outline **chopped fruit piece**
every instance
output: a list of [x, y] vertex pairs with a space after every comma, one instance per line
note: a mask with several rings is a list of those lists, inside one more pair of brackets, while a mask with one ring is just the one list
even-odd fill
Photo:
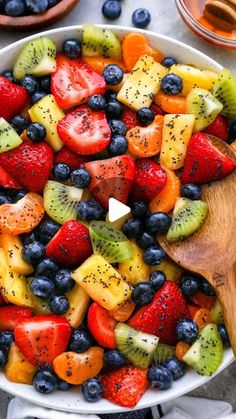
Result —
[[0, 246], [3, 248], [8, 265], [11, 270], [19, 274], [26, 275], [32, 274], [33, 270], [33, 269], [32, 265], [25, 261], [22, 256], [23, 246], [23, 245], [19, 236], [9, 235], [11, 234], [9, 234], [4, 233], [0, 235]]
[[125, 124], [127, 128], [127, 130], [132, 130], [130, 129], [137, 127], [135, 126], [139, 126], [139, 122], [137, 117], [137, 113], [133, 110], [127, 107], [126, 106], [122, 113], [122, 120]]
[[163, 272], [169, 280], [174, 282], [178, 281], [181, 277], [183, 273], [183, 272], [182, 268], [166, 256], [164, 260], [158, 265], [155, 265], [150, 267], [152, 273], [153, 271], [159, 270]]
[[0, 186], [6, 188], [16, 189], [20, 189], [21, 187], [16, 181], [16, 180], [11, 177], [3, 167], [0, 166]]
[[21, 138], [14, 129], [4, 118], [0, 117], [0, 153], [2, 153], [10, 150], [15, 148], [21, 144], [22, 143], [22, 139]]
[[122, 54], [120, 40], [112, 30], [108, 29], [103, 29], [99, 28], [92, 24], [86, 23], [83, 26], [83, 56], [100, 56], [117, 60], [121, 60]]
[[212, 323], [211, 322], [211, 314], [210, 310], [203, 308], [201, 308], [197, 310], [193, 318], [193, 319], [198, 326], [200, 331], [202, 329], [206, 326], [206, 324]]
[[135, 156], [140, 157], [149, 157], [157, 155], [161, 151], [162, 132], [163, 128], [164, 120], [163, 116], [159, 115], [155, 117], [155, 119], [149, 126], [145, 127], [136, 126], [136, 127], [131, 129], [127, 132], [126, 137], [128, 141], [128, 146], [129, 152]]
[[132, 314], [135, 309], [135, 305], [133, 301], [131, 300], [127, 300], [123, 304], [122, 303], [118, 309], [114, 309], [109, 311], [109, 313], [113, 318], [119, 322], [125, 322], [130, 318]]
[[188, 304], [188, 306], [189, 310], [192, 320], [194, 316], [199, 309], [199, 307], [191, 304]]
[[216, 118], [204, 131], [206, 134], [215, 136], [225, 141], [227, 141], [229, 137], [229, 125], [227, 120], [224, 116], [219, 114]]
[[222, 310], [221, 305], [218, 299], [217, 298], [210, 310], [210, 317], [212, 322], [218, 325], [225, 324]]
[[0, 89], [1, 93], [0, 102], [0, 117], [3, 117], [5, 120], [9, 121], [18, 114], [22, 112], [27, 105], [29, 98], [28, 94], [24, 88], [8, 80], [7, 78], [0, 75]]
[[159, 91], [156, 96], [155, 95], [154, 101], [163, 111], [172, 114], [185, 114], [186, 112], [186, 100], [184, 97], [176, 95], [168, 95], [166, 94], [161, 91]]
[[236, 142], [235, 140], [232, 144], [231, 142], [231, 146], [232, 148], [236, 153]]
[[179, 361], [184, 362], [184, 357], [186, 353], [187, 353], [190, 348], [190, 345], [184, 342], [180, 342], [182, 341], [178, 342], [176, 346], [175, 353], [176, 357]]
[[218, 74], [216, 82], [215, 82], [212, 90], [213, 94], [223, 105], [223, 109], [221, 113], [227, 117], [234, 118], [236, 117], [236, 80], [234, 76], [230, 70], [224, 69]]
[[147, 378], [147, 370], [142, 369], [131, 366], [125, 366], [118, 370], [104, 373], [100, 376], [100, 380], [104, 388], [103, 397], [111, 402], [123, 407], [128, 408], [132, 408], [136, 406], [139, 401], [150, 385], [150, 384]]
[[66, 296], [67, 296], [69, 303], [70, 306], [65, 315], [65, 317], [73, 328], [75, 328], [81, 325], [85, 316], [89, 303], [90, 298], [89, 297], [87, 293], [83, 290], [84, 289], [77, 284], [76, 284], [71, 291], [67, 292]]
[[136, 161], [135, 170], [134, 181], [131, 193], [132, 200], [137, 201], [139, 200], [150, 201], [155, 197], [162, 191], [166, 184], [167, 180], [167, 176], [165, 171], [156, 162], [149, 159], [141, 159]]
[[175, 354], [175, 347], [168, 345], [160, 343], [158, 343], [157, 347], [153, 355], [153, 361], [155, 365], [161, 365], [169, 358], [174, 356]]
[[14, 330], [15, 327], [18, 321], [23, 320], [21, 319], [26, 319], [32, 316], [32, 312], [31, 309], [27, 308], [10, 305], [5, 305], [7, 306], [0, 307], [0, 330]]
[[169, 169], [176, 170], [180, 168], [184, 165], [184, 161], [186, 154], [188, 145], [191, 138], [192, 133], [195, 120], [195, 116], [188, 114], [169, 114], [164, 116], [164, 123], [162, 144], [160, 158], [161, 164], [165, 167]]
[[178, 64], [171, 66], [169, 71], [174, 74], [178, 75], [183, 81], [183, 88], [182, 95], [187, 96], [190, 91], [193, 87], [197, 87], [202, 88], [207, 90], [211, 90], [215, 81], [217, 80], [218, 74], [212, 71], [206, 70], [203, 71], [194, 67], [187, 65]]
[[94, 56], [92, 57], [88, 56], [84, 56], [83, 59], [84, 63], [85, 62], [99, 74], [102, 75], [104, 70], [107, 65], [114, 64], [118, 65], [124, 72], [128, 69], [127, 68], [124, 62], [122, 61], [115, 60], [111, 58], [106, 58], [98, 56]]
[[108, 310], [111, 310], [119, 307], [122, 303], [130, 298], [132, 289], [122, 278], [120, 274], [104, 259], [98, 255], [93, 255], [85, 261], [73, 274], [73, 279], [82, 286], [92, 299]]
[[65, 146], [62, 149], [57, 152], [54, 156], [54, 164], [57, 163], [63, 163], [68, 165], [72, 171], [77, 169], [81, 167], [84, 163], [88, 161], [87, 157], [83, 156], [81, 156], [71, 150]]
[[112, 349], [117, 347], [116, 343], [115, 334], [115, 329], [118, 322], [111, 316], [109, 312], [98, 304], [94, 302], [90, 307], [88, 311], [88, 326], [91, 333], [96, 341], [102, 346], [106, 348]]
[[138, 282], [148, 281], [149, 275], [149, 269], [148, 265], [145, 264], [143, 260], [143, 251], [139, 248], [134, 240], [133, 239], [130, 243], [132, 250], [132, 257], [129, 261], [122, 263], [119, 264], [119, 267], [118, 272], [123, 276], [124, 280], [130, 283], [135, 284], [140, 283]]
[[177, 199], [180, 195], [180, 180], [176, 175], [171, 169], [164, 168], [165, 171], [167, 176], [167, 182], [165, 186], [161, 192], [150, 202], [150, 208], [151, 212], [165, 212], [167, 213], [173, 209], [175, 205]]
[[5, 367], [5, 371], [7, 379], [12, 382], [16, 383], [25, 384], [32, 384], [34, 376], [36, 372], [36, 367], [29, 363], [23, 355], [19, 349], [14, 342], [11, 345], [10, 350], [8, 356], [8, 361]]
[[216, 299], [216, 297], [206, 295], [199, 291], [198, 292], [193, 295], [194, 296], [189, 297], [192, 302], [198, 306], [204, 308], [211, 310], [212, 307]]

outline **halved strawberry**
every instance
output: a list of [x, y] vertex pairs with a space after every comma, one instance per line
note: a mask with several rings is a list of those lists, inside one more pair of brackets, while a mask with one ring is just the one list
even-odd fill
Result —
[[94, 94], [104, 94], [106, 90], [106, 84], [104, 78], [100, 75], [86, 63], [78, 59], [72, 60], [63, 55], [57, 55], [57, 70], [52, 74], [51, 81], [51, 88], [52, 92], [55, 97], [59, 107], [65, 110], [77, 105], [87, 102], [90, 96]]
[[90, 306], [88, 313], [88, 327], [91, 333], [97, 342], [103, 347], [112, 349], [116, 347], [115, 332], [115, 328], [118, 322], [110, 315], [108, 311], [95, 302]]
[[104, 112], [96, 112], [91, 110], [86, 106], [81, 106], [67, 114], [59, 123], [57, 127], [59, 136], [66, 145], [68, 147], [75, 152], [86, 155], [98, 153], [108, 146], [111, 136], [111, 131]]
[[229, 137], [229, 125], [226, 117], [222, 115], [219, 114], [213, 122], [208, 127], [204, 129], [204, 133], [206, 133], [217, 137], [225, 141], [227, 141]]
[[127, 130], [129, 130], [135, 127], [140, 125], [139, 121], [136, 114], [136, 111], [135, 111], [130, 108], [126, 107], [123, 111], [122, 116], [122, 120], [125, 124], [127, 128]]
[[154, 161], [149, 159], [140, 159], [136, 161], [135, 168], [135, 172], [134, 181], [131, 193], [131, 200], [141, 200], [150, 201], [160, 193], [165, 186], [167, 182], [167, 175], [164, 169], [160, 168], [162, 167]]
[[32, 316], [32, 312], [31, 309], [27, 308], [20, 307], [12, 305], [8, 305], [6, 306], [0, 307], [0, 330], [14, 330], [15, 327], [17, 323], [21, 320], [26, 319]]
[[72, 170], [74, 170], [80, 167], [84, 163], [88, 161], [88, 158], [84, 156], [81, 156], [71, 150], [65, 146], [63, 148], [56, 153], [55, 152], [54, 159], [54, 164], [57, 163], [63, 163], [67, 164], [70, 168]]
[[20, 189], [21, 187], [15, 179], [7, 173], [7, 172], [1, 165], [0, 168], [0, 186], [7, 188]]
[[4, 76], [0, 75], [0, 116], [8, 121], [18, 114], [22, 112], [28, 103], [29, 97], [25, 89], [22, 87], [10, 81]]

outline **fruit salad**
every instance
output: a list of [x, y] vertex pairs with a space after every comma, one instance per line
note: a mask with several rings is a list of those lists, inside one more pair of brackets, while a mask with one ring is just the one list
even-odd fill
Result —
[[[236, 148], [236, 80], [231, 72], [225, 69], [218, 73], [178, 62], [178, 56], [166, 57], [152, 46], [143, 34], [132, 32], [120, 39], [109, 29], [102, 29], [90, 24], [83, 24], [82, 39], [67, 39], [57, 49], [53, 40], [46, 36], [34, 38], [20, 49], [11, 69], [5, 69], [0, 77], [0, 367], [10, 381], [34, 386], [35, 390], [43, 394], [69, 390], [71, 386], [81, 386], [83, 396], [87, 402], [96, 402], [102, 398], [126, 408], [133, 408], [150, 386], [160, 391], [167, 390], [191, 368], [201, 375], [209, 376], [217, 370], [223, 359], [223, 347], [230, 344], [220, 304], [212, 288], [204, 278], [185, 271], [166, 256], [157, 239], [165, 234], [169, 243], [175, 243], [197, 233], [207, 219], [210, 210], [204, 199], [204, 184], [221, 180], [235, 169], [236, 163], [213, 145], [212, 135]], [[112, 222], [109, 211], [110, 197], [130, 207], [128, 214]]]

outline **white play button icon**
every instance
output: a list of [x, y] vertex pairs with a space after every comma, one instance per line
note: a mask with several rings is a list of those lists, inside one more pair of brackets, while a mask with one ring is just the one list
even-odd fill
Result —
[[128, 206], [113, 198], [110, 198], [109, 201], [109, 213], [108, 211], [109, 222], [113, 223], [127, 215], [130, 214], [131, 210]]

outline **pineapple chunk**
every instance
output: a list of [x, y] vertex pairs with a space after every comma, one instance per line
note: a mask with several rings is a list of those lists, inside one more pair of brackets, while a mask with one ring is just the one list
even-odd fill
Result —
[[151, 56], [145, 55], [140, 58], [125, 81], [122, 87], [117, 96], [118, 100], [125, 105], [135, 110], [137, 110], [143, 107], [149, 107], [155, 96], [160, 89], [160, 83], [162, 78], [167, 74], [168, 70], [163, 66], [155, 61]]
[[140, 282], [147, 281], [148, 281], [149, 277], [149, 269], [148, 265], [145, 264], [143, 260], [143, 252], [137, 245], [135, 241], [130, 241], [131, 246], [133, 255], [132, 259], [126, 262], [122, 263], [119, 264], [119, 267], [118, 272], [123, 276], [124, 280], [133, 284], [136, 284]]
[[117, 308], [122, 303], [131, 297], [132, 288], [126, 283], [118, 272], [102, 257], [98, 255], [92, 255], [72, 274], [73, 278], [88, 294], [91, 298], [107, 310], [111, 310]]
[[8, 357], [8, 361], [5, 367], [5, 373], [8, 380], [12, 382], [31, 385], [33, 381], [33, 378], [36, 372], [37, 368], [31, 364], [26, 360], [21, 352], [14, 342], [11, 345]]
[[176, 170], [180, 168], [184, 165], [184, 161], [187, 149], [193, 130], [195, 120], [195, 116], [190, 114], [169, 114], [164, 116], [164, 122], [163, 135], [160, 158], [161, 165], [163, 165], [169, 169]]
[[9, 267], [12, 271], [22, 275], [28, 275], [32, 273], [34, 269], [32, 265], [25, 261], [22, 256], [23, 245], [19, 236], [15, 236], [4, 233], [0, 236], [0, 245], [3, 249], [5, 254], [6, 260]]
[[46, 140], [51, 147], [56, 151], [60, 150], [64, 145], [57, 133], [57, 125], [60, 120], [65, 116], [62, 110], [58, 106], [54, 96], [51, 94], [44, 97], [38, 102], [34, 105], [28, 110], [32, 122], [38, 122], [42, 123], [45, 127], [47, 131]]
[[212, 71], [208, 70], [201, 70], [197, 68], [193, 67], [189, 65], [176, 64], [171, 67], [169, 71], [170, 73], [178, 75], [183, 81], [183, 86], [182, 95], [187, 96], [190, 91], [193, 87], [198, 87], [203, 88], [207, 90], [211, 90], [215, 81], [218, 79], [218, 74]]
[[70, 291], [66, 294], [70, 304], [70, 306], [68, 310], [65, 315], [65, 316], [72, 327], [76, 327], [80, 326], [83, 320], [87, 310], [89, 302], [90, 299], [88, 295], [80, 285], [76, 284], [71, 291]]
[[183, 269], [168, 257], [166, 256], [164, 260], [158, 265], [155, 265], [150, 267], [150, 272], [152, 272], [158, 270], [162, 271], [166, 276], [169, 281], [175, 282], [179, 280], [183, 274]]

